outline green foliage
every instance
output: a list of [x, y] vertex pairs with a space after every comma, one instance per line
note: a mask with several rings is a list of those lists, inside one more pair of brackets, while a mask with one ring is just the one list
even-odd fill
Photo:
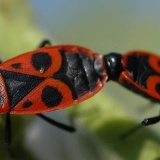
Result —
[[158, 153], [160, 139], [155, 133], [147, 128], [143, 127], [139, 130], [133, 134], [129, 135], [126, 139], [121, 139], [120, 137], [129, 130], [136, 126], [140, 125], [140, 122], [135, 121], [120, 105], [113, 101], [113, 100], [108, 94], [100, 92], [94, 97], [90, 100], [84, 102], [71, 110], [71, 117], [78, 122], [86, 126], [86, 128], [93, 139], [96, 139], [103, 144], [103, 150], [106, 150], [106, 154], [103, 152], [103, 160], [109, 160], [114, 157], [110, 158], [109, 150], [111, 150], [111, 154], [115, 156], [114, 159], [119, 160], [123, 159], [132, 160], [144, 160], [144, 159], [148, 160], [157, 158], [159, 155], [159, 151]]
[[0, 3], [0, 38], [0, 52], [1, 58], [2, 60], [7, 59], [11, 57], [25, 52], [32, 49], [37, 46], [37, 44], [41, 39], [40, 32], [34, 26], [33, 20], [31, 18], [31, 12], [28, 5], [27, 1], [13, 0], [15, 1], [9, 0], [5, 0]]

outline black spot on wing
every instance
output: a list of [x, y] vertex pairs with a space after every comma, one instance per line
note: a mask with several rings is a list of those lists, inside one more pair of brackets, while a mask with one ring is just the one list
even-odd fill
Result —
[[16, 64], [12, 64], [11, 67], [15, 69], [20, 69], [21, 67], [21, 63], [14, 63]]
[[44, 72], [51, 66], [52, 60], [51, 56], [47, 53], [45, 52], [39, 52], [37, 53], [36, 53], [32, 56], [31, 61], [32, 64], [37, 71], [40, 71], [42, 68]]
[[42, 100], [45, 104], [46, 106], [50, 108], [51, 107], [57, 107], [55, 106], [59, 105], [63, 98], [63, 95], [56, 89], [58, 88], [53, 87], [48, 85], [48, 86], [45, 87], [42, 92], [41, 96]]
[[33, 103], [31, 101], [27, 100], [23, 103], [23, 108], [29, 108]]

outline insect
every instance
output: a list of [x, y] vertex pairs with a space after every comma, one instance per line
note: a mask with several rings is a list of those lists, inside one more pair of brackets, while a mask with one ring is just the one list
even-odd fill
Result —
[[[6, 113], [6, 143], [10, 144], [11, 138], [11, 129], [10, 114], [36, 114], [47, 121], [55, 125], [68, 131], [74, 131], [74, 128], [57, 122], [41, 114], [42, 113], [62, 109], [79, 103], [95, 95], [99, 91], [100, 91], [106, 82], [110, 80], [117, 81], [124, 86], [135, 91], [137, 91], [152, 100], [159, 102], [160, 100], [160, 58], [156, 55], [145, 52], [137, 51], [133, 51], [123, 55], [116, 53], [107, 54], [103, 56], [92, 51], [86, 48], [74, 45], [63, 45], [51, 46], [50, 41], [44, 40], [36, 50], [22, 54], [18, 56], [0, 64], [0, 113]], [[158, 122], [159, 115], [158, 117], [148, 118], [146, 125]]]

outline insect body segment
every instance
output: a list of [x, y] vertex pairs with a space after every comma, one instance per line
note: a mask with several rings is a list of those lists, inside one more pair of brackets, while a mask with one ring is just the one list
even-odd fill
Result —
[[160, 100], [160, 57], [156, 56], [156, 55], [146, 52], [138, 51], [140, 52], [133, 51], [135, 52], [129, 52], [128, 54], [124, 55], [122, 59], [123, 65], [127, 72], [123, 73], [119, 80], [120, 82], [121, 83], [128, 88], [130, 88], [131, 87], [133, 91], [141, 93], [144, 96], [152, 100], [153, 101], [159, 102]]
[[127, 54], [121, 55], [117, 53], [112, 53], [104, 56], [104, 59], [106, 67], [107, 72], [109, 76], [109, 79], [117, 81], [125, 87], [137, 93], [139, 93], [153, 101], [159, 102], [160, 100], [160, 57], [157, 56], [153, 54], [148, 53], [148, 52], [137, 51], [133, 51], [128, 53]]
[[[103, 68], [103, 62], [101, 56], [100, 56], [85, 48], [77, 46], [61, 45], [63, 46], [58, 46], [46, 47], [35, 50], [35, 51], [26, 53], [19, 56], [3, 63], [0, 66], [1, 77], [3, 80], [6, 91], [1, 97], [0, 101], [3, 105], [5, 109], [3, 112], [8, 112], [16, 114], [35, 114], [63, 108], [73, 105], [82, 101], [94, 95], [98, 91], [102, 88], [107, 78], [106, 73]], [[2, 100], [5, 99], [6, 101]]]

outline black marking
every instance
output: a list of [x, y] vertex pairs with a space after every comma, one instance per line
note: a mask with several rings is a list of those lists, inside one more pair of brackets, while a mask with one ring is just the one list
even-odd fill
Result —
[[[62, 63], [61, 68], [52, 76], [56, 78], [57, 77], [61, 79], [63, 81], [69, 86], [72, 91], [73, 98], [76, 99], [82, 95], [89, 91], [92, 91], [96, 86], [99, 78], [101, 79], [102, 77], [101, 72], [103, 72], [102, 70], [102, 66], [95, 65], [95, 63], [96, 59], [91, 60], [89, 56], [85, 53], [80, 51], [78, 53], [66, 51], [61, 49], [59, 51], [62, 57]], [[65, 80], [59, 77], [61, 77], [62, 74]], [[65, 82], [66, 80], [67, 79], [68, 79], [67, 82]], [[97, 71], [99, 72], [101, 73], [97, 73]], [[65, 76], [64, 75], [66, 75], [66, 79]], [[95, 68], [96, 66], [96, 70]]]
[[23, 108], [29, 108], [33, 103], [31, 101], [27, 100], [23, 103]]
[[148, 78], [153, 75], [158, 75], [160, 74], [155, 71], [155, 70], [150, 67], [152, 66], [150, 66], [148, 61], [149, 57], [148, 55], [144, 56], [146, 55], [141, 56], [137, 55], [135, 51], [135, 54], [128, 56], [127, 62], [126, 66], [127, 66], [126, 68], [129, 72], [134, 81], [140, 85], [141, 87], [146, 88], [147, 88], [147, 87], [146, 83]]
[[35, 76], [27, 74], [20, 73], [9, 71], [4, 70], [0, 70], [0, 72], [2, 75], [4, 79], [11, 79], [16, 80], [22, 82], [27, 82], [25, 81], [30, 82], [37, 80], [41, 80], [39, 79], [43, 80], [45, 78], [42, 78]]
[[0, 91], [0, 105], [4, 105], [5, 103], [5, 99], [2, 93]]
[[73, 85], [71, 86], [74, 86], [74, 90], [73, 88], [70, 88], [73, 92], [75, 89], [76, 93], [77, 94], [73, 93], [76, 95], [76, 98], [78, 94], [78, 97], [83, 94], [87, 92], [89, 89], [88, 82], [85, 71], [83, 67], [82, 61], [80, 57], [79, 58], [79, 54], [70, 52], [66, 52], [63, 50], [58, 51], [61, 53], [62, 59], [62, 64], [60, 70], [53, 76], [61, 74], [65, 74], [70, 80], [70, 81]]
[[139, 57], [133, 56], [128, 56], [127, 63], [126, 65], [128, 70], [130, 71], [130, 74], [134, 81], [137, 81], [138, 72], [142, 72], [137, 70], [139, 70]]
[[57, 90], [58, 89], [51, 86], [47, 85], [49, 86], [47, 86], [43, 89], [41, 97], [43, 102], [44, 102], [46, 106], [50, 108], [51, 107], [55, 107], [59, 105], [63, 98], [63, 95]]
[[10, 108], [16, 107], [14, 106], [21, 100], [30, 92], [39, 84], [45, 79], [43, 78], [42, 78], [30, 75], [19, 73], [9, 71], [1, 70], [1, 74], [4, 80], [5, 84], [9, 99]]
[[67, 71], [68, 64], [66, 55], [64, 50], [60, 49], [62, 50], [59, 50], [59, 52], [61, 55], [62, 59], [62, 63], [61, 68], [54, 74], [57, 74], [66, 73]]
[[160, 94], [160, 83], [157, 83], [155, 88], [157, 93]]
[[159, 102], [159, 99], [154, 98], [147, 94], [147, 93], [140, 90], [133, 85], [129, 83], [125, 80], [123, 80], [122, 85], [128, 89], [132, 90], [133, 92], [141, 95], [146, 98], [151, 100], [153, 102]]
[[64, 74], [56, 74], [58, 75], [54, 75], [53, 78], [56, 79], [57, 79], [65, 83], [66, 85], [67, 83], [67, 86], [71, 89], [72, 93], [72, 96], [75, 101], [78, 97], [77, 93], [76, 92], [73, 84], [68, 76]]
[[21, 63], [14, 63], [16, 64], [12, 64], [11, 67], [15, 69], [20, 69], [21, 67]]
[[87, 82], [89, 86], [90, 90], [93, 90], [95, 87], [97, 83], [98, 78], [99, 76], [95, 70], [94, 61], [91, 60], [86, 54], [82, 53], [80, 54], [79, 55], [80, 59], [81, 58], [84, 70], [86, 73], [87, 78], [88, 82]]
[[87, 78], [86, 73], [83, 66], [82, 61], [79, 57], [79, 54], [67, 53], [66, 52], [66, 57], [68, 62], [68, 66], [66, 74], [71, 80], [75, 87], [75, 91], [76, 90], [78, 95], [82, 95], [88, 91], [89, 91], [90, 87], [89, 89], [89, 84], [87, 83], [89, 83]]
[[158, 61], [158, 65], [160, 68], [160, 61]]
[[35, 53], [32, 57], [31, 62], [34, 67], [37, 71], [40, 71], [42, 68], [44, 72], [48, 70], [52, 63], [52, 58], [48, 53], [44, 52], [37, 52], [39, 53]]

